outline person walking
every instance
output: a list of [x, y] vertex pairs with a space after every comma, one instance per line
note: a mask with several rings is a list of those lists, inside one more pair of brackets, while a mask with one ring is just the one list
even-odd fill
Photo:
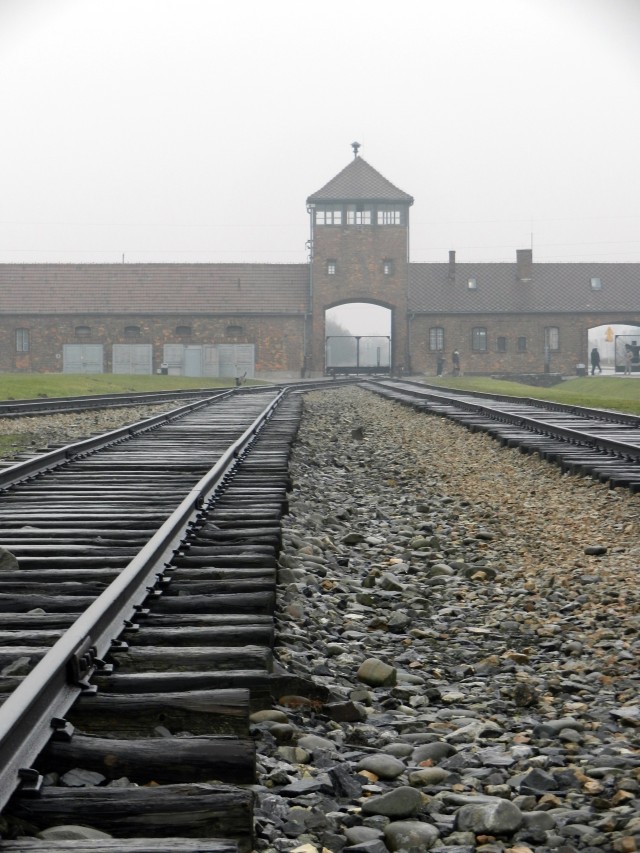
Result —
[[633, 354], [631, 347], [628, 345], [626, 345], [624, 357], [624, 375], [631, 375], [631, 369]]
[[596, 368], [600, 374], [602, 371], [600, 361], [600, 355], [597, 347], [593, 347], [590, 357], [591, 361], [591, 375], [594, 376]]
[[456, 376], [460, 375], [460, 359], [459, 352], [455, 349], [452, 355], [453, 375]]

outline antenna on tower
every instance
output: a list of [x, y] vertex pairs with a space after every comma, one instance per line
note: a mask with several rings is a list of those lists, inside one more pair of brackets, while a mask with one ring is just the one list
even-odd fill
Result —
[[354, 158], [358, 156], [358, 151], [361, 146], [359, 142], [354, 142], [351, 144], [353, 149], [354, 154]]

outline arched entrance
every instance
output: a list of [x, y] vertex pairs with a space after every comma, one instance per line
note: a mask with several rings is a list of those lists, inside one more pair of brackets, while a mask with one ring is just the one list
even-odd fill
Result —
[[390, 374], [392, 367], [391, 344], [392, 311], [375, 303], [345, 303], [325, 310], [325, 373], [330, 375], [347, 374]]
[[640, 373], [640, 324], [632, 324], [610, 323], [588, 329], [588, 350], [590, 354], [594, 348], [598, 350], [603, 373], [611, 375], [616, 374]]

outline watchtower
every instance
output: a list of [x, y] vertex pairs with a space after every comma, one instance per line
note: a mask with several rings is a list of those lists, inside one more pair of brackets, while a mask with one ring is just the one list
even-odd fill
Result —
[[358, 155], [359, 143], [352, 143], [354, 159], [338, 174], [322, 188], [308, 197], [307, 208], [310, 215], [310, 296], [311, 312], [307, 334], [306, 367], [316, 375], [324, 372], [325, 310], [339, 305], [354, 302], [370, 303], [391, 309], [391, 369], [396, 370], [402, 365], [408, 366], [408, 314], [409, 210], [414, 198], [392, 184]]

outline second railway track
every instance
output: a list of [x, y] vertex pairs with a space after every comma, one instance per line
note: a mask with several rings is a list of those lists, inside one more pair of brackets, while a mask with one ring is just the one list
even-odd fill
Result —
[[382, 380], [364, 385], [376, 393], [424, 412], [448, 418], [465, 426], [470, 430], [487, 432], [507, 447], [517, 447], [524, 453], [537, 453], [545, 459], [559, 465], [566, 471], [592, 477], [610, 485], [624, 487], [633, 492], [640, 492], [640, 418], [615, 412], [582, 408], [509, 397], [476, 395], [444, 388], [430, 388], [420, 383]]

